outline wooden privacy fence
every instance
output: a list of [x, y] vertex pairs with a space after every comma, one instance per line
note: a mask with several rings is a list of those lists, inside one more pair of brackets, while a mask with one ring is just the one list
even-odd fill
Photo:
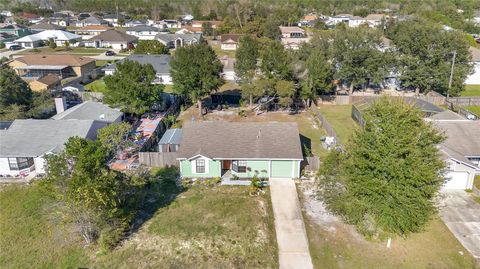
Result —
[[319, 120], [322, 125], [322, 126], [326, 131], [328, 136], [330, 136], [334, 137], [335, 141], [337, 144], [340, 142], [337, 135], [332, 126], [327, 120], [324, 116], [318, 109], [316, 106], [311, 106], [310, 109], [313, 113]]
[[480, 97], [451, 97], [446, 101], [455, 105], [463, 107], [464, 106], [480, 106]]
[[318, 171], [320, 167], [320, 160], [318, 156], [313, 156], [311, 157], [305, 157], [304, 162], [304, 169], [307, 171]]
[[175, 159], [179, 156], [177, 152], [139, 152], [139, 160], [140, 164], [151, 167], [160, 167], [179, 166], [179, 162]]

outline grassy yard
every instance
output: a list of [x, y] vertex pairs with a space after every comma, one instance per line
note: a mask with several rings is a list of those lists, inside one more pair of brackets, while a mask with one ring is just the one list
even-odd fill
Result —
[[326, 117], [328, 121], [333, 127], [338, 136], [342, 143], [346, 143], [348, 139], [353, 133], [358, 126], [355, 122], [351, 117], [351, 113], [352, 105], [320, 105], [319, 108], [320, 112]]
[[479, 116], [480, 116], [480, 106], [466, 106], [465, 108], [470, 111]]
[[172, 203], [158, 209], [150, 219], [146, 218], [146, 222], [117, 248], [107, 253], [98, 253], [96, 248], [82, 248], [82, 241], [71, 233], [67, 233], [62, 224], [55, 221], [53, 203], [41, 192], [36, 184], [29, 186], [3, 186], [0, 192], [0, 268], [162, 268], [278, 268], [277, 246], [269, 194], [258, 197], [250, 197], [246, 187], [236, 187], [218, 186], [214, 187], [194, 186], [179, 194]]
[[86, 89], [93, 92], [102, 92], [104, 91], [106, 86], [105, 87], [105, 83], [103, 79], [104, 78], [100, 78], [90, 83], [85, 85], [85, 89]]
[[465, 90], [459, 94], [463, 97], [478, 96], [480, 96], [480, 85], [466, 85]]
[[476, 188], [480, 190], [480, 175], [476, 175], [474, 180], [474, 184]]
[[[386, 241], [379, 242], [367, 241], [362, 236], [357, 234], [352, 226], [342, 224], [320, 225], [308, 215], [304, 214], [305, 224], [309, 241], [309, 246], [312, 259], [315, 268], [327, 268], [331, 269], [340, 268], [353, 268], [364, 269], [403, 268], [409, 269], [424, 268], [477, 268], [473, 257], [462, 246], [439, 218], [435, 217], [424, 231], [405, 238], [394, 238], [390, 249], [386, 248]], [[305, 198], [301, 196], [302, 201]]]
[[215, 45], [211, 44], [211, 46], [217, 55], [217, 56], [221, 57], [224, 56], [228, 56], [230, 58], [235, 58], [236, 51], [228, 50], [222, 50], [220, 45]]

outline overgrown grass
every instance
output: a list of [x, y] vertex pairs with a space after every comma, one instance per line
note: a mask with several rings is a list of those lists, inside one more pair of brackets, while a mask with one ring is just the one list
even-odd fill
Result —
[[464, 97], [477, 96], [479, 96], [480, 98], [480, 85], [466, 85], [465, 87], [465, 91], [461, 92], [460, 95]]
[[311, 257], [315, 268], [327, 268], [331, 269], [342, 268], [376, 269], [391, 268], [413, 269], [420, 268], [447, 268], [451, 269], [476, 268], [476, 262], [466, 249], [462, 246], [439, 218], [435, 217], [428, 225], [424, 231], [405, 238], [394, 238], [390, 250], [386, 246], [386, 242], [375, 242], [366, 240], [356, 233], [352, 232], [353, 228], [347, 225], [329, 225], [328, 229], [314, 222], [311, 217], [305, 214], [304, 219], [308, 238]]
[[90, 83], [85, 85], [85, 89], [86, 89], [93, 92], [104, 92], [104, 91], [106, 87], [105, 83], [103, 79], [103, 78], [99, 79], [98, 79]]
[[332, 126], [340, 139], [341, 143], [346, 143], [355, 130], [359, 126], [355, 122], [351, 117], [351, 113], [352, 107], [351, 105], [320, 105], [319, 108], [320, 112], [326, 117], [328, 121]]
[[48, 209], [53, 203], [45, 194], [41, 192], [40, 188], [36, 183], [31, 186], [13, 185], [2, 187], [3, 188], [0, 192], [0, 268], [73, 268], [86, 265], [90, 262], [81, 245], [80, 239], [65, 231], [60, 223], [53, 224], [52, 221], [53, 216], [49, 214], [50, 210]]
[[470, 111], [477, 115], [478, 116], [480, 116], [480, 106], [466, 106], [465, 108]]
[[148, 226], [122, 248], [101, 258], [99, 265], [103, 268], [123, 268], [140, 267], [163, 268], [278, 268], [277, 250], [269, 195], [258, 197], [249, 197], [247, 188], [220, 186], [215, 187], [193, 186], [174, 200], [171, 204], [158, 210]]

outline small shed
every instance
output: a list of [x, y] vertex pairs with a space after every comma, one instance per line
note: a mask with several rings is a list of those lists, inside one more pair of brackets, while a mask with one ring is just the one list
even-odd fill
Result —
[[159, 152], [176, 152], [179, 150], [181, 138], [182, 138], [182, 130], [180, 129], [168, 129], [163, 135], [159, 142], [158, 147], [159, 145]]

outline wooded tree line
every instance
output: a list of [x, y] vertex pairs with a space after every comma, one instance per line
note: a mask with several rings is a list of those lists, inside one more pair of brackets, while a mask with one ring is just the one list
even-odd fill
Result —
[[[189, 12], [198, 20], [220, 20], [224, 21], [223, 31], [228, 31], [248, 33], [261, 33], [268, 30], [271, 25], [276, 25], [293, 23], [303, 16], [305, 12], [314, 11], [327, 15], [332, 15], [344, 13], [352, 13], [358, 16], [364, 16], [370, 13], [383, 13], [385, 9], [400, 14], [414, 14], [433, 22], [441, 23], [472, 33], [480, 32], [478, 27], [466, 19], [471, 19], [476, 9], [480, 9], [480, 2], [475, 0], [459, 0], [455, 1], [445, 0], [359, 0], [347, 1], [325, 0], [285, 0], [281, 1], [271, 0], [260, 1], [248, 0], [208, 0], [204, 1], [194, 0], [187, 1], [155, 0], [117, 0], [116, 2], [121, 12], [126, 12], [136, 18], [144, 16], [159, 19], [172, 19]], [[68, 9], [80, 12], [88, 12], [92, 11], [112, 13], [116, 11], [115, 5], [109, 0], [38, 0], [39, 3], [2, 0], [5, 6], [15, 7], [13, 11], [22, 11], [35, 12], [39, 6], [43, 7], [52, 6], [59, 9]], [[37, 12], [45, 12], [45, 9], [41, 9]], [[459, 8], [464, 12], [458, 12]]]
[[[240, 80], [244, 99], [253, 102], [265, 96], [278, 96], [284, 98], [283, 104], [289, 105], [284, 99], [299, 95], [305, 102], [316, 99], [320, 95], [328, 93], [346, 86], [350, 92], [356, 89], [361, 89], [371, 85], [382, 87], [386, 79], [394, 77], [400, 82], [400, 87], [421, 92], [436, 91], [444, 95], [457, 96], [464, 88], [463, 83], [472, 70], [470, 59], [469, 46], [466, 42], [464, 34], [456, 31], [445, 31], [440, 27], [421, 19], [415, 19], [402, 22], [387, 22], [384, 30], [365, 27], [353, 28], [339, 26], [335, 30], [317, 31], [309, 43], [303, 44], [298, 51], [285, 50], [280, 42], [276, 40], [246, 36], [241, 39], [236, 55], [237, 60], [235, 71]], [[278, 91], [274, 86], [277, 81], [291, 81], [292, 88], [288, 91]], [[454, 50], [456, 56], [451, 89], [448, 82]]]

